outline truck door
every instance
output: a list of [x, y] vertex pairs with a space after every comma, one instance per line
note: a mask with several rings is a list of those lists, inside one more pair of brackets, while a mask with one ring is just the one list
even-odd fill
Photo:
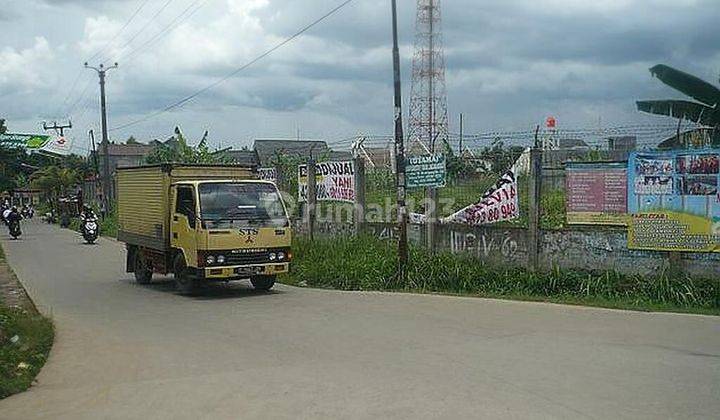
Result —
[[176, 185], [174, 193], [175, 200], [171, 224], [171, 246], [183, 250], [188, 267], [197, 267], [197, 237], [196, 232], [197, 222], [197, 211], [194, 188], [188, 185]]

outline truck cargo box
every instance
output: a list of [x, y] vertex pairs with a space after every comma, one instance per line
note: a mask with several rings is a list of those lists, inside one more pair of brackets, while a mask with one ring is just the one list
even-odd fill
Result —
[[163, 251], [169, 248], [170, 198], [170, 185], [177, 181], [225, 179], [230, 180], [253, 179], [258, 178], [253, 168], [240, 166], [187, 164], [162, 164], [118, 169], [116, 181], [118, 222], [118, 240], [131, 244]]

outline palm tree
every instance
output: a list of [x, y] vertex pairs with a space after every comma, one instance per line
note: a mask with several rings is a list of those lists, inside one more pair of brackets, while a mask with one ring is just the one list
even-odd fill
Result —
[[652, 114], [669, 116], [683, 120], [687, 120], [713, 128], [712, 143], [720, 144], [720, 89], [709, 83], [697, 77], [665, 65], [660, 64], [650, 68], [651, 74], [667, 85], [696, 100], [695, 101], [679, 100], [645, 100], [636, 102], [638, 110]]
[[70, 188], [76, 185], [80, 182], [81, 178], [80, 174], [74, 169], [60, 167], [52, 165], [53, 166], [47, 166], [33, 173], [30, 178], [31, 185], [35, 188], [41, 190], [45, 195], [51, 206], [57, 210], [57, 203], [60, 197], [67, 195]]

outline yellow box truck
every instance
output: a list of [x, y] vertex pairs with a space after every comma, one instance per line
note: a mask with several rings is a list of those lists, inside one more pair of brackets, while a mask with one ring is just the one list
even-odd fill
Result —
[[116, 178], [118, 223], [118, 239], [127, 245], [126, 272], [133, 272], [137, 282], [143, 284], [150, 283], [153, 273], [167, 274], [173, 273], [178, 291], [192, 295], [203, 282], [236, 280], [249, 278], [255, 288], [265, 290], [272, 288], [277, 274], [287, 272], [291, 258], [291, 229], [285, 206], [274, 183], [258, 180], [252, 168], [234, 166], [165, 164], [118, 169]]

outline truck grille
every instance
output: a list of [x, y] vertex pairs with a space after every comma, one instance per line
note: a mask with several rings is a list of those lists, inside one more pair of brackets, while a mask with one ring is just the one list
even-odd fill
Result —
[[259, 252], [254, 252], [231, 254], [226, 254], [226, 264], [231, 265], [261, 264], [271, 262], [269, 257], [270, 251], [257, 251]]

